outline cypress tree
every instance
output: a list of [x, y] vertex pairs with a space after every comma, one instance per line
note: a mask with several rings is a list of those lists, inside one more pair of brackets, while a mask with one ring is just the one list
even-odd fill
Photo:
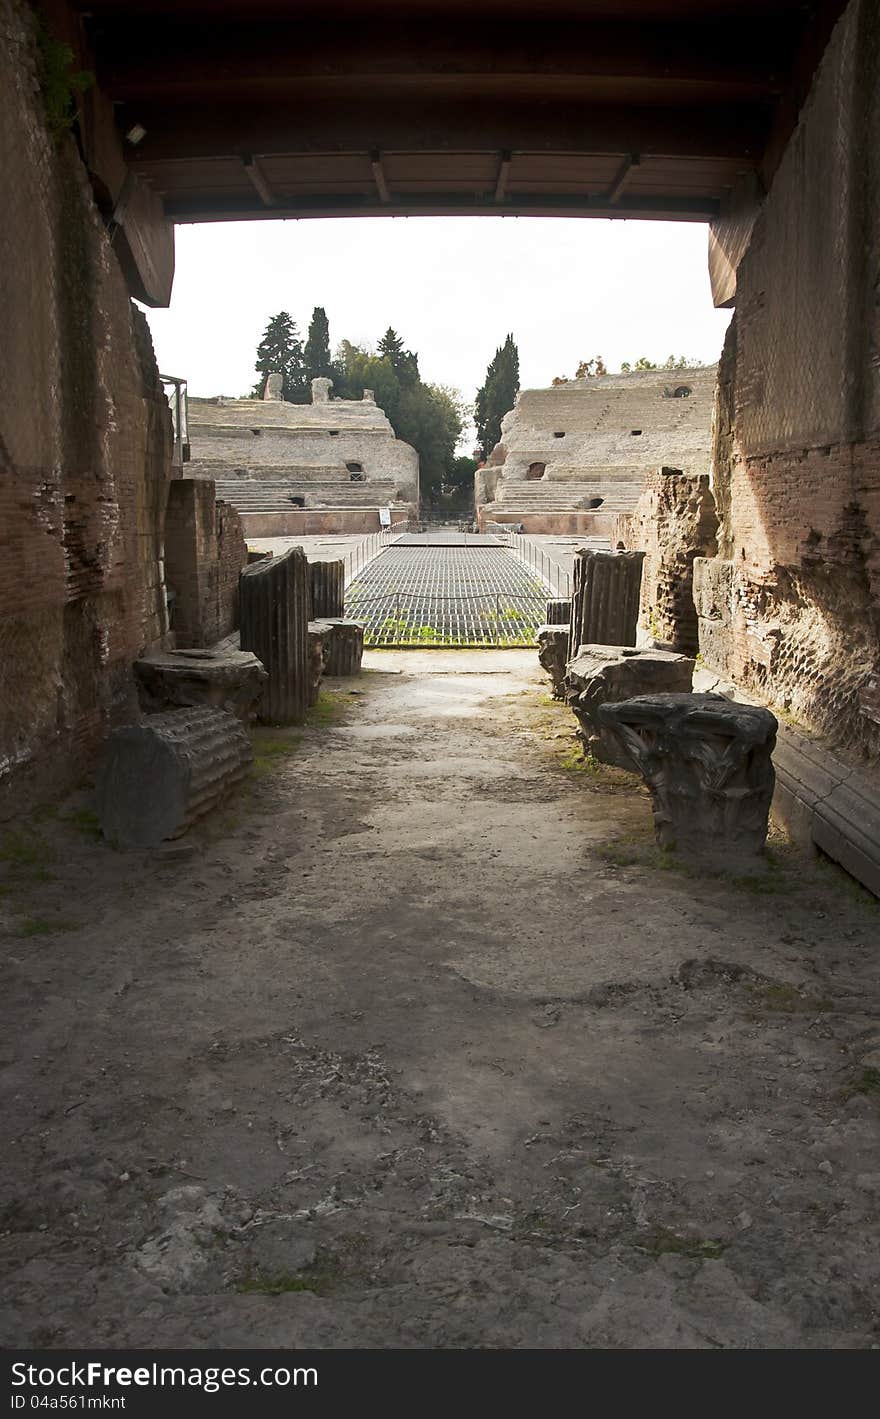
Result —
[[486, 379], [477, 394], [475, 402], [475, 420], [479, 445], [483, 458], [487, 457], [501, 437], [501, 423], [506, 413], [513, 408], [519, 388], [519, 355], [512, 334], [508, 334], [503, 345], [498, 348], [487, 369]]
[[320, 377], [334, 378], [336, 372], [331, 358], [329, 334], [329, 324], [324, 307], [315, 307], [310, 321], [304, 353], [305, 381], [308, 386], [313, 378]]

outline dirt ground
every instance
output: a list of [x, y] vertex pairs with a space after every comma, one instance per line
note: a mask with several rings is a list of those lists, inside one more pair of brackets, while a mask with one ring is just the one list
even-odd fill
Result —
[[880, 910], [842, 875], [775, 842], [773, 867], [759, 882], [692, 876], [654, 850], [648, 797], [632, 777], [576, 767], [569, 712], [549, 701], [531, 653], [375, 653], [358, 681], [336, 681], [305, 730], [256, 732], [257, 770], [249, 791], [198, 831], [155, 854], [118, 853], [97, 839], [85, 797], [0, 834], [3, 943], [3, 1343], [14, 1346], [869, 1347], [878, 1344], [880, 1023], [876, 995]]

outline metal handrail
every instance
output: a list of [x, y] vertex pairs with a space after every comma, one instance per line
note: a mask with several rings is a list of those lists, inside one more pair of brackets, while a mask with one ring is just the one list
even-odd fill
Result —
[[394, 524], [390, 527], [381, 529], [378, 533], [370, 534], [359, 542], [342, 558], [344, 565], [344, 585], [346, 589], [363, 568], [388, 545], [411, 529], [412, 523], [408, 521]]
[[548, 589], [554, 592], [557, 599], [569, 599], [571, 595], [571, 574], [550, 559], [542, 548], [520, 533], [492, 534], [502, 540], [503, 544], [523, 561], [543, 579]]

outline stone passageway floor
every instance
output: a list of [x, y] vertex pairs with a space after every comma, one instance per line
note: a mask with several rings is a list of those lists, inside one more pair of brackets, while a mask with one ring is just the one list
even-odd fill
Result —
[[880, 1038], [876, 985], [880, 912], [840, 874], [777, 844], [775, 866], [759, 884], [690, 876], [653, 851], [648, 798], [633, 778], [572, 768], [571, 719], [538, 682], [533, 653], [374, 653], [360, 680], [335, 682], [314, 722], [302, 730], [257, 732], [257, 771], [248, 795], [195, 833], [155, 854], [117, 853], [95, 838], [79, 801], [1, 834], [3, 950], [3, 1342], [8, 1345], [869, 1347], [877, 1344]]

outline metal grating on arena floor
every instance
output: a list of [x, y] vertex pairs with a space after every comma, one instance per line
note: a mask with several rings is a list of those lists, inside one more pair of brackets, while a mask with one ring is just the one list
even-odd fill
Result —
[[456, 646], [534, 646], [537, 628], [544, 622], [547, 597], [551, 594], [543, 581], [501, 547], [406, 545], [396, 543], [378, 555], [350, 584], [346, 594], [346, 614], [365, 624], [365, 644], [372, 646], [437, 645]]

